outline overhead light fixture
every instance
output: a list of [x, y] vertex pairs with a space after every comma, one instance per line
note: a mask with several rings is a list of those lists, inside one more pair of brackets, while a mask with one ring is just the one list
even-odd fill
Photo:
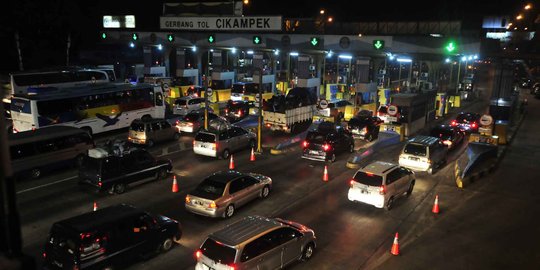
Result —
[[397, 58], [398, 63], [399, 62], [410, 63], [412, 62], [412, 59], [408, 58]]
[[275, 56], [279, 55], [279, 49], [275, 49], [274, 51], [274, 55], [277, 55]]
[[161, 51], [163, 48], [161, 44], [158, 44], [157, 48], [159, 48], [157, 49]]
[[252, 55], [253, 53], [254, 55], [254, 51], [252, 50], [248, 50], [247, 53], [248, 54]]
[[350, 55], [339, 55], [339, 58], [344, 59], [352, 59], [352, 56]]
[[136, 45], [132, 42], [130, 42], [129, 46], [132, 48], [136, 47], [134, 46]]
[[195, 52], [197, 51], [197, 47], [196, 46], [192, 46], [192, 51]]
[[442, 37], [442, 35], [440, 34], [430, 34], [431, 37]]
[[231, 50], [231, 53], [235, 54], [237, 50], [237, 49], [233, 47]]
[[290, 52], [289, 55], [292, 56], [297, 56], [300, 54], [297, 52]]

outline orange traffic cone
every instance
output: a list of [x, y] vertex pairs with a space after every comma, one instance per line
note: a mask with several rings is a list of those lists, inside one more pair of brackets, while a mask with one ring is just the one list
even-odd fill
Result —
[[250, 161], [255, 161], [255, 157], [254, 148], [251, 149]]
[[234, 165], [234, 159], [232, 154], [231, 154], [229, 166], [229, 170], [234, 170], [235, 166]]
[[433, 207], [432, 209], [432, 213], [438, 214], [440, 212], [438, 199], [439, 199], [438, 195], [436, 195]]
[[98, 208], [98, 206], [96, 202], [94, 200], [93, 207], [93, 211], [96, 211]]
[[398, 237], [398, 233], [396, 232], [395, 236], [391, 250], [391, 254], [396, 256], [399, 255], [399, 248]]
[[329, 181], [328, 170], [327, 165], [325, 165], [324, 170], [323, 177], [323, 181]]
[[177, 182], [176, 175], [174, 175], [173, 178], [172, 191], [173, 193], [177, 193], [179, 191], [179, 187]]

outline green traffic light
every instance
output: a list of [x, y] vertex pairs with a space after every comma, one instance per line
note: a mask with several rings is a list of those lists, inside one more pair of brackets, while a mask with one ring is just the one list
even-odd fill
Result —
[[102, 33], [101, 37], [103, 38], [101, 39], [106, 39], [107, 38], [107, 34], [106, 33]]
[[173, 42], [174, 40], [174, 35], [170, 34], [166, 36], [168, 37], [167, 38], [169, 42]]
[[445, 48], [447, 52], [451, 53], [455, 51], [457, 48], [454, 42], [449, 42], [446, 46]]
[[319, 39], [315, 37], [312, 37], [310, 41], [311, 45], [313, 46], [317, 46], [319, 43]]
[[132, 38], [135, 42], [136, 41], [138, 40], [138, 34], [137, 33], [133, 33]]
[[253, 44], [260, 44], [262, 40], [261, 39], [259, 36], [254, 36], [253, 39]]
[[374, 40], [373, 42], [373, 46], [376, 50], [380, 50], [384, 48], [384, 44], [385, 44], [384, 40]]
[[208, 38], [208, 42], [210, 43], [214, 43], [215, 42], [215, 38], [214, 35], [209, 35]]

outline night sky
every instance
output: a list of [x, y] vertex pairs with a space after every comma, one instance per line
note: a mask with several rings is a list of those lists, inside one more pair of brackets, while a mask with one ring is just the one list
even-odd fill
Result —
[[[17, 54], [15, 48], [14, 35], [15, 31], [19, 32], [25, 65], [37, 69], [46, 63], [59, 64], [66, 61], [57, 55], [65, 54], [67, 34], [71, 33], [72, 51], [93, 46], [93, 38], [101, 29], [102, 15], [122, 15], [131, 14], [135, 15], [138, 30], [159, 30], [159, 17], [162, 12], [162, 3], [176, 1], [149, 1], [105, 0], [84, 1], [78, 0], [56, 0], [38, 1], [19, 0], [8, 4], [8, 16], [0, 16], [0, 37], [4, 40], [8, 40], [8, 57], [0, 66], [1, 71], [11, 71], [17, 68]], [[483, 15], [514, 15], [518, 9], [524, 5], [526, 1], [510, 0], [488, 1], [484, 0], [418, 1], [373, 1], [335, 0], [327, 1], [313, 0], [307, 1], [287, 0], [250, 0], [249, 4], [244, 10], [244, 15], [283, 15], [284, 17], [305, 18], [316, 16], [321, 8], [326, 9], [328, 15], [333, 16], [336, 22], [359, 21], [405, 21], [416, 20], [423, 21], [436, 20], [440, 21], [453, 20], [462, 20], [464, 28], [476, 29], [480, 27]]]

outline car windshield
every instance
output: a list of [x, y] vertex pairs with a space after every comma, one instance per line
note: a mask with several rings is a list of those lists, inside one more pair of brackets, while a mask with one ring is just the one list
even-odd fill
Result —
[[214, 143], [215, 141], [215, 135], [213, 134], [202, 132], [200, 132], [196, 135], [195, 140], [196, 141], [198, 141], [208, 143]]
[[376, 175], [371, 173], [360, 171], [358, 171], [354, 176], [354, 181], [355, 181], [362, 184], [370, 186], [381, 186], [383, 181], [382, 177], [380, 175]]
[[206, 178], [203, 182], [199, 184], [195, 190], [198, 192], [200, 192], [208, 194], [221, 196], [223, 194], [225, 187], [225, 183], [216, 181], [210, 178]]
[[440, 139], [448, 140], [452, 138], [453, 133], [451, 130], [442, 128], [436, 128], [434, 129], [433, 129], [430, 135], [433, 137], [442, 138]]
[[144, 123], [132, 123], [130, 127], [130, 129], [135, 131], [142, 132], [144, 131], [145, 127]]
[[177, 99], [175, 102], [176, 105], [178, 105], [182, 106], [187, 104], [187, 100], [185, 99]]
[[426, 156], [426, 146], [419, 144], [409, 143], [405, 146], [404, 153], [413, 155], [418, 156]]
[[216, 262], [220, 262], [222, 264], [226, 264], [228, 265], [234, 263], [236, 252], [234, 248], [224, 245], [212, 239], [208, 238], [201, 247], [202, 253], [207, 257]]

